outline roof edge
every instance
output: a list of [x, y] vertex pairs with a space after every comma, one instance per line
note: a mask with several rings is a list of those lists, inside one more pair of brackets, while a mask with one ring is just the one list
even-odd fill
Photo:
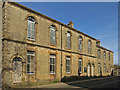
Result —
[[113, 53], [114, 52], [101, 46], [96, 45], [98, 46], [96, 47], [109, 51]]

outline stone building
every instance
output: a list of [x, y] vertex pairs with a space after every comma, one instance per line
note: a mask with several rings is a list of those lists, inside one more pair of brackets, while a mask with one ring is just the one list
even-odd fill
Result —
[[2, 27], [2, 45], [3, 43], [2, 51], [3, 55], [2, 56], [2, 72], [3, 78], [2, 80], [3, 84], [6, 84], [10, 86], [14, 86], [19, 84], [22, 85], [27, 85], [32, 83], [36, 83], [37, 84], [43, 82], [49, 82], [57, 80], [59, 81], [66, 76], [101, 76], [99, 75], [105, 76], [110, 75], [113, 68], [113, 52], [101, 46], [100, 45], [100, 41], [86, 34], [75, 29], [74, 29], [72, 21], [70, 21], [68, 25], [66, 25], [60, 22], [42, 14], [26, 7], [15, 2], [6, 2], [2, 4], [2, 10], [3, 14], [2, 16], [3, 20]]

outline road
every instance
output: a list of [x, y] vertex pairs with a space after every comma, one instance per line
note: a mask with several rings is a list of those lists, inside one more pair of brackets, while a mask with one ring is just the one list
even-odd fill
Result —
[[77, 81], [65, 83], [59, 83], [46, 85], [42, 85], [33, 87], [30, 88], [70, 88], [68, 89], [73, 88], [79, 88], [83, 90], [85, 89], [86, 90], [90, 90], [98, 88], [114, 88], [116, 90], [119, 88], [120, 84], [120, 77], [109, 77], [105, 78], [100, 78], [89, 80]]
[[81, 88], [85, 89], [84, 88], [88, 89], [101, 88], [117, 88], [115, 89], [120, 88], [119, 85], [120, 87], [120, 77], [113, 77], [111, 78], [99, 79], [87, 81], [80, 82], [72, 83], [68, 83], [68, 85], [77, 87]]

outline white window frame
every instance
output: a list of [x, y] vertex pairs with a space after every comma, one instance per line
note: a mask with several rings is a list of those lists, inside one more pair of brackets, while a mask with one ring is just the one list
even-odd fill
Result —
[[[56, 30], [55, 26], [52, 26], [51, 24], [50, 29], [50, 44], [55, 45], [56, 43]], [[54, 31], [55, 35], [53, 36], [51, 35]], [[51, 41], [54, 40], [54, 42]]]
[[[66, 73], [69, 73], [67, 74], [71, 73], [71, 57], [66, 57]], [[69, 61], [69, 66], [67, 62], [67, 61]], [[68, 70], [67, 71], [67, 69], [68, 69]], [[69, 70], [70, 70], [70, 71], [69, 72]]]
[[[27, 51], [27, 72], [28, 74], [35, 74], [35, 52], [34, 51]], [[30, 56], [30, 61], [28, 62], [28, 56]], [[33, 61], [34, 60], [32, 65], [32, 60], [31, 57], [34, 57]], [[29, 68], [30, 69], [28, 73], [28, 65], [29, 65]], [[34, 68], [34, 71], [31, 70], [32, 67]], [[29, 54], [28, 52], [30, 52]], [[31, 53], [31, 54], [30, 54]]]
[[[32, 17], [28, 17], [27, 22], [27, 39], [31, 40], [35, 40], [35, 19]], [[32, 26], [29, 27], [28, 23], [29, 24], [34, 26], [32, 29]], [[30, 19], [31, 19], [31, 20], [30, 21]], [[32, 19], [33, 19], [33, 20], [32, 21]], [[33, 35], [33, 36], [32, 37], [32, 35]]]
[[[52, 70], [50, 69], [50, 74], [55, 74], [56, 73], [56, 55], [53, 55], [52, 54], [50, 55], [50, 66], [52, 66]], [[51, 59], [52, 59], [52, 63], [51, 63]], [[54, 63], [53, 63], [53, 60], [54, 60]], [[51, 67], [50, 68], [51, 68]]]
[[[81, 67], [81, 69], [79, 72], [80, 73], [82, 73], [82, 64], [82, 60], [83, 59], [79, 58], [78, 68], [79, 70], [80, 68]], [[81, 62], [81, 66], [79, 63]]]

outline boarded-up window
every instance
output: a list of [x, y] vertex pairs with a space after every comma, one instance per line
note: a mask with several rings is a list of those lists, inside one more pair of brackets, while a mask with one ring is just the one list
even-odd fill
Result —
[[78, 68], [80, 74], [81, 72], [82, 74], [82, 59], [79, 59], [79, 67], [78, 65], [79, 69]]
[[82, 51], [82, 37], [79, 37], [79, 51]]
[[70, 57], [66, 57], [66, 73], [70, 73], [71, 71], [71, 62]]
[[67, 48], [70, 49], [71, 47], [71, 36], [70, 32], [67, 32]]
[[35, 21], [33, 17], [29, 17], [27, 21], [27, 38], [30, 39], [34, 40], [35, 38]]
[[50, 26], [50, 42], [52, 45], [56, 44], [56, 31], [54, 26]]
[[31, 51], [27, 51], [27, 73], [35, 73], [35, 52]]
[[50, 55], [50, 73], [55, 73], [55, 57], [57, 56], [53, 55]]

